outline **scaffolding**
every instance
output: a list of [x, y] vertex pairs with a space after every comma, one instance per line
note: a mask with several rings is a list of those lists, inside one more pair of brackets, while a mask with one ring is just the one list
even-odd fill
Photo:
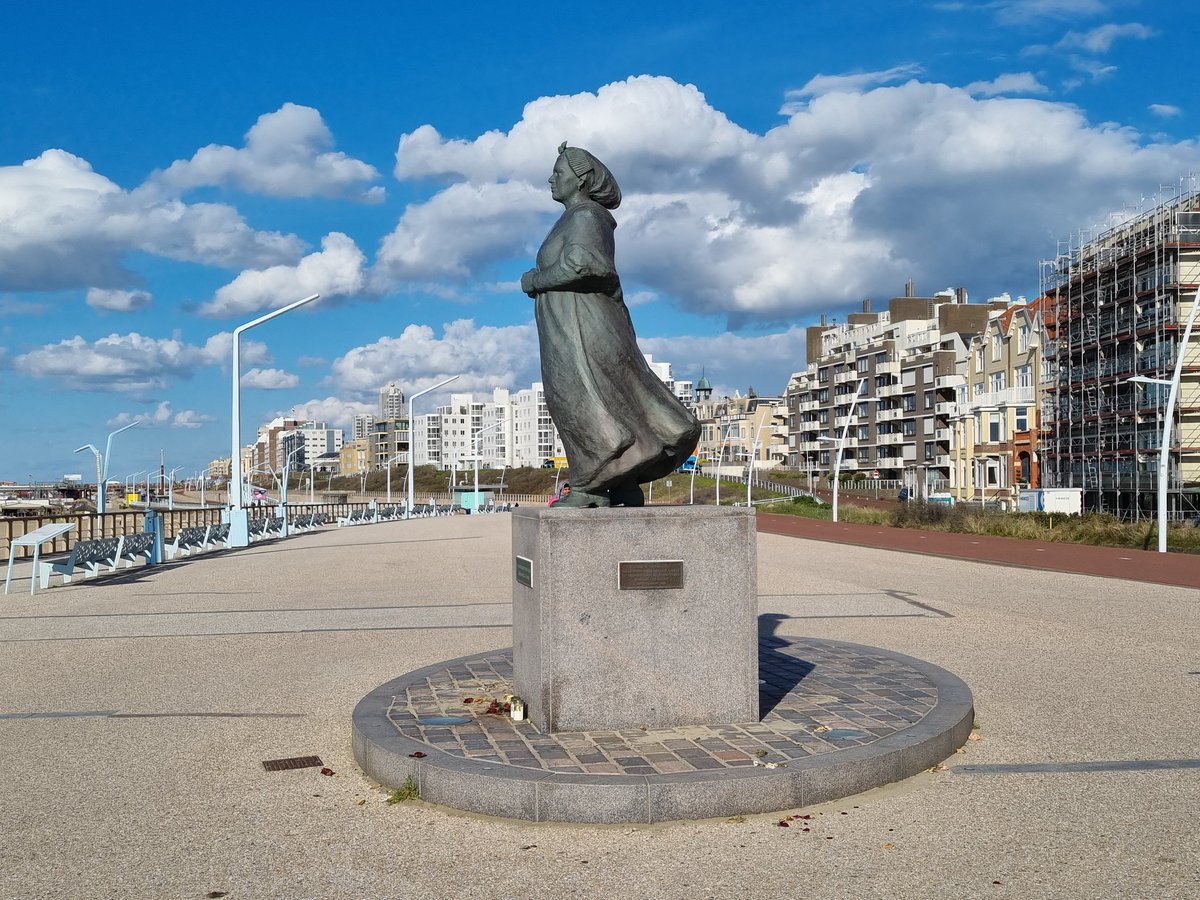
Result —
[[1128, 382], [1135, 375], [1171, 380], [1178, 352], [1184, 355], [1168, 471], [1168, 517], [1175, 520], [1200, 515], [1200, 334], [1193, 334], [1188, 347], [1181, 349], [1182, 329], [1200, 281], [1200, 197], [1194, 175], [1162, 188], [1138, 210], [1118, 216], [1116, 222], [1074, 234], [1058, 245], [1056, 257], [1041, 262], [1041, 286], [1047, 341], [1043, 382], [1040, 449], [1043, 485], [1082, 488], [1085, 510], [1106, 512], [1128, 520], [1155, 518], [1158, 452], [1168, 388], [1163, 385]]

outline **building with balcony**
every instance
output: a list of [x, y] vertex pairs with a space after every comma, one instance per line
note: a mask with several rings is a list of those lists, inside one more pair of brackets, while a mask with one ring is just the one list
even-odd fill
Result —
[[696, 452], [702, 465], [752, 467], [757, 470], [772, 468], [786, 462], [787, 437], [784, 397], [760, 397], [751, 386], [744, 397], [739, 393], [714, 400], [711, 396], [711, 386], [705, 376], [701, 378], [693, 411], [701, 422], [701, 433]]
[[948, 409], [951, 425], [951, 492], [957, 501], [997, 501], [1014, 510], [1021, 488], [1040, 486], [1038, 456], [1038, 397], [1043, 368], [1042, 348], [1046, 342], [1042, 313], [1043, 300], [1017, 303], [1002, 311], [993, 311], [982, 333], [968, 340], [965, 382], [956, 388], [956, 400]]
[[407, 465], [410, 451], [410, 429], [406, 412], [400, 418], [386, 418], [373, 421], [371, 429], [366, 438], [368, 449], [367, 464], [370, 469], [383, 469], [391, 465]]
[[363, 437], [354, 439], [343, 444], [338, 454], [338, 474], [344, 476], [359, 475], [370, 470], [372, 466], [372, 456], [369, 438]]
[[[1060, 244], [1058, 255], [1042, 263], [1042, 287], [1047, 303], [1047, 379], [1040, 437], [1042, 482], [1048, 487], [1082, 488], [1084, 510], [1107, 512], [1130, 519], [1156, 518], [1158, 478], [1167, 478], [1168, 518], [1176, 519], [1200, 513], [1200, 335], [1193, 331], [1185, 346], [1184, 332], [1200, 283], [1200, 198], [1194, 176], [1156, 195], [1153, 207], [1112, 227], [1085, 231]], [[1159, 450], [1169, 385], [1129, 381], [1134, 375], [1169, 383], [1179, 363], [1181, 367], [1167, 472], [1158, 472]]]
[[890, 299], [887, 311], [873, 312], [869, 300], [843, 324], [825, 322], [807, 329], [807, 368], [791, 375], [786, 392], [787, 465], [820, 477], [832, 474], [837, 441], [845, 437], [841, 472], [863, 472], [872, 477], [904, 481], [919, 496], [951, 484], [955, 476], [951, 464], [951, 418], [959, 387], [965, 384], [968, 341], [986, 326], [990, 313], [1008, 305], [1000, 300], [970, 305], [965, 288], [947, 290], [928, 297], [918, 297], [910, 280], [903, 296]]

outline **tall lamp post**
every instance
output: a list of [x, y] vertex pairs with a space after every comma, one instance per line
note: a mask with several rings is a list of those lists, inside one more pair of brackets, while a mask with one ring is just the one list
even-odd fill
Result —
[[848, 441], [848, 433], [851, 422], [855, 416], [856, 408], [859, 403], [865, 403], [878, 402], [878, 398], [862, 397], [861, 393], [868, 379], [861, 379], [858, 385], [855, 397], [851, 402], [842, 431], [841, 437], [836, 439], [826, 436], [820, 436], [819, 440], [833, 443], [837, 445], [833, 477], [832, 500], [832, 519], [834, 523], [838, 522], [838, 511], [840, 476], [840, 470], [844, 448]]
[[[414, 401], [419, 397], [429, 393], [457, 379], [461, 375], [454, 375], [428, 388], [410, 396], [408, 405], [409, 417], [409, 474], [411, 475], [413, 464], [414, 443], [413, 438], [415, 433], [414, 412]], [[413, 477], [408, 477], [407, 503], [405, 516], [406, 520], [411, 518], [414, 503], [415, 483]]]
[[97, 513], [102, 514], [106, 512], [106, 493], [112, 441], [114, 436], [139, 424], [140, 418], [112, 432], [108, 435], [103, 456], [93, 444], [86, 444], [73, 451], [77, 453], [86, 450], [91, 450], [95, 455], [97, 471]]
[[[761, 435], [762, 431], [774, 422], [784, 419], [778, 415], [772, 415], [770, 419], [765, 420], [759, 427], [756, 433], [747, 470], [747, 506], [752, 506], [751, 493], [751, 480], [753, 472], [754, 464], [757, 460], [757, 455], [760, 447]], [[779, 436], [774, 434], [770, 436], [773, 438]]]
[[313, 294], [235, 328], [232, 341], [232, 417], [231, 437], [232, 441], [229, 522], [229, 547], [249, 547], [248, 515], [244, 505], [241, 449], [240, 404], [240, 340], [243, 333], [274, 318], [319, 298], [320, 294]]
[[729, 440], [729, 436], [728, 426], [725, 426], [726, 430], [726, 435], [720, 446], [718, 456], [715, 474], [716, 496], [715, 505], [720, 507], [720, 492], [721, 470], [724, 457], [725, 447]]
[[1158, 552], [1167, 553], [1167, 492], [1169, 477], [1169, 459], [1174, 413], [1181, 381], [1183, 364], [1200, 304], [1200, 291], [1194, 293], [1190, 310], [1181, 341], [1178, 347], [1173, 373], [1171, 379], [1159, 379], [1146, 376], [1134, 376], [1125, 380], [1129, 382], [1169, 386], [1167, 402], [1163, 415], [1159, 452], [1157, 486]]
[[480, 429], [473, 438], [472, 443], [472, 451], [474, 459], [474, 493], [472, 503], [472, 513], [478, 512], [479, 506], [479, 439], [486, 433], [502, 427], [506, 422], [502, 419], [500, 421], [485, 428]]
[[176, 472], [184, 466], [178, 466], [173, 468], [168, 475], [168, 509], [173, 511], [173, 488], [175, 471]]
[[391, 471], [392, 463], [407, 455], [403, 453], [398, 453], [386, 461], [385, 466], [387, 470], [387, 478], [386, 482], [387, 486], [387, 504], [390, 505], [392, 501], [391, 482]]

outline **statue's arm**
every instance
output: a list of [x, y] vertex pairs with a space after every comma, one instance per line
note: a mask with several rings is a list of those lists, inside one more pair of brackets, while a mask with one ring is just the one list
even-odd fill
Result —
[[602, 226], [591, 215], [577, 215], [567, 236], [561, 253], [554, 263], [546, 268], [531, 270], [522, 277], [522, 289], [531, 296], [549, 291], [578, 290], [582, 292], [594, 292], [614, 289], [619, 284], [611, 251], [611, 238], [604, 233]]

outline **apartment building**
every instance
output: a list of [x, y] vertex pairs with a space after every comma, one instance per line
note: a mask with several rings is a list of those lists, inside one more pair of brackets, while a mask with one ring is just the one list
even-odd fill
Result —
[[344, 441], [344, 434], [341, 429], [330, 428], [325, 422], [308, 421], [294, 428], [281, 432], [278, 441], [278, 460], [276, 470], [282, 469], [285, 464], [290, 463], [292, 469], [303, 467], [328, 454], [336, 454], [340, 451]]
[[756, 469], [765, 469], [786, 463], [788, 440], [786, 408], [783, 396], [760, 397], [751, 386], [744, 397], [740, 393], [714, 400], [708, 379], [702, 376], [696, 390], [696, 400], [693, 410], [701, 423], [701, 434], [696, 452], [697, 456], [711, 466], [738, 466], [744, 468], [751, 464]]
[[358, 414], [353, 417], [351, 433], [351, 439], [355, 440], [368, 438], [374, 429], [376, 418], [374, 415], [366, 414]]
[[791, 376], [786, 393], [788, 438], [787, 465], [823, 476], [831, 475], [838, 441], [843, 441], [842, 472], [866, 472], [873, 477], [904, 480], [919, 496], [954, 483], [951, 462], [951, 420], [959, 387], [966, 384], [967, 342], [985, 327], [991, 310], [1001, 310], [1008, 304], [998, 301], [970, 305], [965, 288], [947, 290], [928, 297], [918, 297], [910, 280], [903, 296], [890, 299], [887, 311], [873, 312], [869, 299], [842, 324], [825, 322], [807, 329], [807, 367]]
[[395, 382], [391, 382], [379, 390], [379, 418], [395, 420], [406, 417], [404, 393]]
[[1042, 354], [1045, 338], [1042, 313], [1044, 300], [1017, 303], [1002, 311], [993, 310], [983, 332], [968, 340], [965, 383], [959, 386], [951, 419], [951, 491], [957, 502], [997, 502], [1014, 510], [1021, 488], [1040, 486], [1038, 455], [1038, 395], [1044, 366]]
[[530, 388], [516, 392], [512, 397], [513, 465], [519, 467], [540, 467], [544, 461], [566, 454], [545, 401], [544, 388], [542, 382], [534, 382]]
[[338, 474], [343, 476], [358, 475], [371, 470], [373, 457], [370, 440], [366, 437], [360, 437], [347, 442], [341, 447], [338, 456]]
[[[1200, 334], [1186, 329], [1193, 319], [1200, 276], [1200, 196], [1193, 176], [1157, 194], [1150, 208], [1112, 227], [1082, 231], [1059, 245], [1057, 256], [1042, 263], [1042, 289], [1048, 305], [1048, 375], [1041, 436], [1041, 471], [1045, 486], [1082, 488], [1084, 510], [1109, 512], [1128, 519], [1156, 518], [1158, 478], [1167, 478], [1168, 518], [1175, 519], [1200, 513]], [[1178, 368], [1180, 375], [1166, 472], [1159, 472], [1159, 451], [1172, 380]]]
[[373, 421], [372, 427], [366, 438], [368, 449], [368, 467], [374, 469], [383, 469], [389, 466], [406, 465], [408, 461], [410, 441], [410, 430], [406, 412], [401, 418], [384, 418]]

